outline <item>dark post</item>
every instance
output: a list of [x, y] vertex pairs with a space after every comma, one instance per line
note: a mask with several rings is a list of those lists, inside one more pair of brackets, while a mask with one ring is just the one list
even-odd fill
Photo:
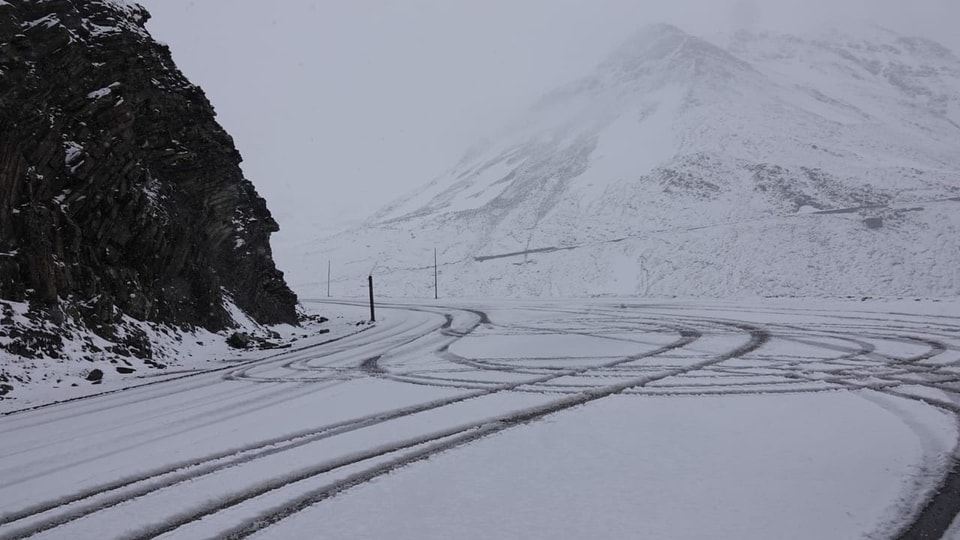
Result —
[[372, 275], [368, 277], [369, 294], [370, 312], [370, 321], [375, 322], [374, 294], [373, 281]]
[[435, 247], [434, 251], [434, 255], [435, 285], [435, 299], [438, 299], [438, 280], [437, 257], [437, 250]]
[[328, 261], [328, 266], [327, 287], [327, 297], [329, 298], [331, 295], [330, 283], [331, 275], [331, 267], [332, 261]]

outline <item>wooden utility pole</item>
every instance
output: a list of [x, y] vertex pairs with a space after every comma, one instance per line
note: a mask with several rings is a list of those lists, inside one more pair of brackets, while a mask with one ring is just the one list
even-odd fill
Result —
[[437, 255], [437, 250], [438, 249], [434, 248], [434, 260], [435, 294], [435, 299], [438, 299], [438, 278]]
[[375, 322], [374, 292], [373, 279], [371, 274], [368, 278], [369, 295], [370, 313], [370, 321]]
[[331, 268], [332, 262], [328, 260], [328, 266], [327, 287], [327, 298], [331, 297], [331, 290], [330, 286], [331, 276]]

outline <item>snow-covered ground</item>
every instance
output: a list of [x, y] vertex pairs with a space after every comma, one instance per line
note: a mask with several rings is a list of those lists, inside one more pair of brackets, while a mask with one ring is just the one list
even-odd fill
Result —
[[[380, 307], [377, 325], [325, 345], [307, 346], [219, 371], [0, 416], [0, 539], [19, 538], [661, 538], [893, 538], [914, 521], [954, 463], [958, 443], [957, 415], [960, 410], [960, 301], [799, 300], [699, 301], [614, 300], [428, 301]], [[365, 308], [345, 302], [324, 304], [322, 310], [352, 320], [365, 319]]]
[[[141, 331], [152, 352], [152, 359], [139, 358], [135, 351], [118, 351], [115, 344], [70, 319], [59, 325], [47, 320], [30, 320], [25, 315], [29, 309], [26, 303], [0, 302], [0, 309], [7, 308], [14, 314], [9, 320], [13, 328], [51, 331], [61, 335], [62, 347], [53, 354], [39, 347], [32, 351], [33, 358], [15, 355], [0, 349], [0, 382], [9, 386], [9, 392], [0, 392], [0, 413], [25, 409], [55, 401], [63, 401], [176, 379], [191, 377], [203, 372], [218, 371], [275, 356], [282, 351], [312, 347], [362, 330], [361, 320], [348, 320], [341, 316], [326, 321], [317, 314], [305, 312], [301, 326], [281, 325], [263, 326], [252, 320], [232, 303], [225, 304], [237, 326], [217, 333], [200, 328], [188, 329], [144, 322], [125, 316], [122, 325], [118, 325], [118, 333], [133, 330]], [[228, 337], [236, 332], [267, 340], [267, 348], [255, 343], [248, 349], [231, 348], [227, 342]], [[0, 333], [0, 346], [17, 341]], [[101, 379], [89, 380], [92, 371], [100, 371]]]

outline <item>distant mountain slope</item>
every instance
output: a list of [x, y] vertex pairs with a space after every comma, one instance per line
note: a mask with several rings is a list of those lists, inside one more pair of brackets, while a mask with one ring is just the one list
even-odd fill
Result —
[[439, 249], [446, 295], [954, 295], [960, 293], [960, 253], [955, 242], [960, 222], [960, 59], [937, 43], [876, 31], [859, 38], [837, 33], [810, 37], [740, 33], [717, 45], [662, 24], [644, 29], [586, 77], [547, 95], [492, 142], [470, 151], [454, 168], [415, 193], [380, 211], [365, 225], [313, 244], [301, 267], [290, 268], [291, 283], [307, 294], [320, 292], [319, 279], [327, 258], [332, 258], [348, 294], [375, 264], [384, 294], [431, 295], [433, 248]]
[[[248, 316], [261, 323], [297, 323], [296, 299], [272, 261], [269, 238], [278, 226], [239, 166], [241, 159], [230, 136], [216, 123], [214, 110], [200, 89], [187, 81], [174, 64], [167, 47], [154, 41], [143, 27], [149, 15], [140, 5], [122, 0], [46, 1], [0, 0], [0, 352], [0, 378], [6, 361], [18, 356], [103, 359], [114, 353], [150, 358], [150, 343], [138, 321], [221, 330]], [[82, 330], [93, 334], [67, 355], [64, 344]]]

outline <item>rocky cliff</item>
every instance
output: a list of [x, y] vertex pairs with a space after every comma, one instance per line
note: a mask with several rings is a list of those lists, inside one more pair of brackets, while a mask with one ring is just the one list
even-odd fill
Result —
[[[0, 299], [10, 301], [0, 309], [0, 347], [20, 353], [37, 352], [14, 327], [21, 318], [55, 323], [50, 328], [73, 324], [92, 329], [100, 336], [120, 342], [126, 333], [117, 329], [127, 319], [218, 330], [232, 326], [236, 306], [259, 323], [296, 323], [296, 299], [273, 262], [268, 236], [278, 228], [264, 202], [240, 170], [241, 157], [231, 138], [215, 120], [215, 112], [200, 88], [190, 83], [175, 66], [167, 47], [153, 40], [143, 26], [150, 15], [141, 6], [122, 0], [0, 0]], [[136, 341], [140, 353], [150, 356], [142, 335]], [[55, 355], [58, 338], [42, 346]], [[26, 315], [15, 307], [30, 304]]]

